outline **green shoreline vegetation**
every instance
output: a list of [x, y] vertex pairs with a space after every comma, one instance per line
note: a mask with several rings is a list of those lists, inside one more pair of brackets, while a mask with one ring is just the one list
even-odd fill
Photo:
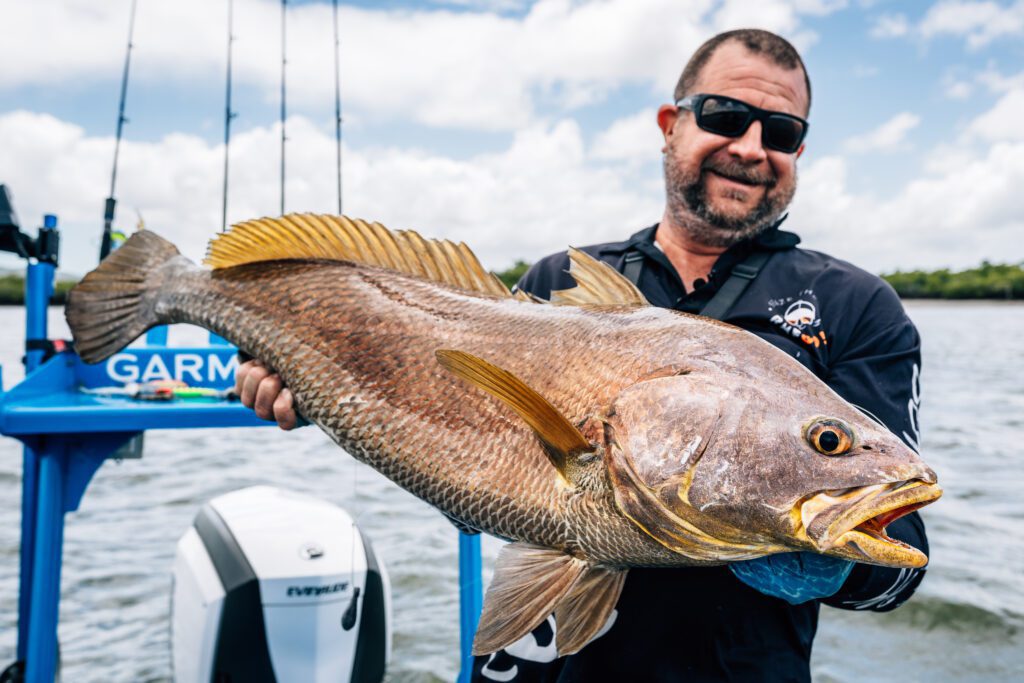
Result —
[[[997, 300], [1024, 300], [1024, 264], [993, 264], [984, 260], [979, 267], [956, 272], [945, 269], [930, 271], [917, 270], [911, 271], [898, 271], [880, 276], [892, 286], [902, 299]], [[495, 273], [509, 287], [515, 284], [529, 268], [530, 264], [519, 259], [510, 269]]]
[[[0, 275], [0, 305], [24, 305], [24, 276], [17, 274]], [[76, 284], [77, 280], [58, 280], [55, 284], [54, 295], [51, 299], [51, 304], [65, 304], [67, 292]]]
[[959, 300], [982, 299], [1017, 300], [1024, 299], [1024, 264], [993, 264], [984, 260], [979, 267], [954, 272], [947, 269], [932, 271], [899, 271], [881, 276], [905, 299], [950, 299]]
[[[1024, 300], [1024, 264], [993, 264], [983, 260], [981, 266], [961, 271], [943, 269], [932, 271], [898, 271], [881, 275], [903, 299], [998, 300]], [[0, 275], [0, 305], [24, 305], [24, 277], [16, 274]], [[495, 274], [509, 287], [515, 284], [531, 265], [524, 260], [517, 260], [513, 266]], [[75, 280], [62, 279], [57, 281], [51, 303], [61, 305], [65, 303], [67, 293], [74, 284]]]

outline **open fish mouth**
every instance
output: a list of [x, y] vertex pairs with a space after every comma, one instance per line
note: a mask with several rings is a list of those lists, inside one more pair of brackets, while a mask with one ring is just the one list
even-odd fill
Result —
[[[856, 488], [840, 492], [823, 492], [804, 502], [802, 513], [805, 519], [809, 516], [816, 517], [815, 508], [820, 510], [824, 504], [834, 509], [835, 503], [843, 500], [845, 509], [829, 521], [818, 543], [820, 551], [857, 561], [896, 567], [924, 567], [928, 561], [927, 556], [919, 550], [886, 534], [886, 527], [898, 519], [938, 499], [942, 494], [942, 488], [935, 484], [916, 479], [907, 481]], [[812, 532], [822, 526], [811, 521], [807, 531]]]

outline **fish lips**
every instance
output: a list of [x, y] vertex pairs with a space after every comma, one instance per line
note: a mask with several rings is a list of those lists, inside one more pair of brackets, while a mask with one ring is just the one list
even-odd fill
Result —
[[895, 520], [938, 499], [942, 494], [942, 489], [932, 481], [915, 479], [860, 487], [840, 492], [822, 492], [806, 499], [799, 504], [799, 515], [809, 540], [816, 546], [818, 551], [856, 561], [885, 566], [908, 568], [924, 567], [929, 560], [923, 552], [886, 534], [884, 529]]

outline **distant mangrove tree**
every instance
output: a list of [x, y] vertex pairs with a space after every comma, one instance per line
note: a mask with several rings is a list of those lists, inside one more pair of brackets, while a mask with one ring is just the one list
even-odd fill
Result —
[[952, 271], [945, 269], [930, 271], [899, 271], [881, 276], [897, 291], [901, 298], [962, 299], [1024, 299], [1024, 264], [993, 264], [983, 260], [981, 266], [961, 271]]

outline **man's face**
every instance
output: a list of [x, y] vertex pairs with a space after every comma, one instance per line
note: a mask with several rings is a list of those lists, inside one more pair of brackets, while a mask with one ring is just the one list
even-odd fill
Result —
[[[762, 123], [753, 121], [743, 136], [730, 138], [703, 131], [697, 126], [694, 114], [666, 105], [658, 112], [659, 123], [665, 136], [664, 163], [668, 212], [676, 224], [687, 229], [695, 240], [708, 246], [725, 247], [758, 234], [780, 216], [793, 197], [796, 185], [796, 161], [804, 147], [792, 154], [764, 148], [761, 141]], [[727, 42], [719, 47], [705, 65], [692, 92], [722, 95], [738, 99], [760, 108], [804, 117], [807, 110], [807, 94], [803, 73], [799, 68], [788, 70], [763, 57], [750, 52], [739, 42]]]

